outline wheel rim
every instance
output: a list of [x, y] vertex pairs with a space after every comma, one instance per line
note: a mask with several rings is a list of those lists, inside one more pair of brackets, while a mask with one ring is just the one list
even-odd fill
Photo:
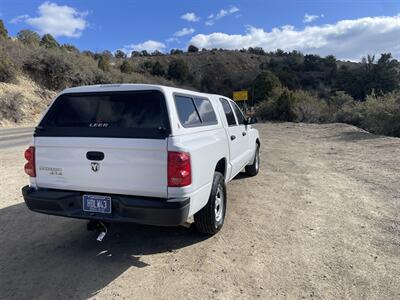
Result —
[[215, 219], [217, 223], [219, 223], [221, 222], [223, 217], [224, 203], [224, 196], [222, 187], [219, 184], [215, 197]]

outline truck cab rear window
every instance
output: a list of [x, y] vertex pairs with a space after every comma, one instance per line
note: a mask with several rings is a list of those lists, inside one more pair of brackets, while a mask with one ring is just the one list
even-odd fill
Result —
[[183, 96], [175, 95], [175, 103], [178, 114], [181, 124], [185, 127], [196, 127], [200, 126], [213, 125], [218, 123], [215, 113], [210, 100], [202, 98], [194, 97]]
[[194, 100], [195, 104], [200, 116], [203, 125], [210, 125], [217, 124], [217, 119], [213, 108], [211, 102], [207, 99], [199, 98], [195, 98]]
[[181, 123], [184, 127], [188, 127], [201, 126], [201, 122], [196, 108], [193, 102], [192, 98], [183, 96], [175, 96], [175, 103], [179, 118]]
[[167, 133], [169, 129], [169, 121], [164, 97], [161, 92], [155, 91], [137, 91], [135, 92], [110, 92], [96, 93], [64, 94], [57, 98], [47, 114], [39, 126], [38, 134], [47, 135], [47, 133], [57, 133], [61, 135], [74, 136], [82, 136], [143, 137], [147, 138], [156, 137]]

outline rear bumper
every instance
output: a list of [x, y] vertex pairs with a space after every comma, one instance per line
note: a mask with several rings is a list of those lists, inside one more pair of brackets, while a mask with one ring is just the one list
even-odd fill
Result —
[[[86, 212], [82, 210], [82, 198], [83, 192], [41, 188], [37, 189], [25, 185], [22, 189], [23, 197], [29, 209], [36, 212], [53, 215], [75, 218], [104, 221], [109, 222], [131, 222], [150, 225], [173, 226], [182, 224], [187, 220], [190, 206], [190, 198], [182, 198], [170, 199], [117, 195], [107, 195], [112, 197], [112, 214], [106, 214]], [[88, 193], [92, 195], [97, 193]]]

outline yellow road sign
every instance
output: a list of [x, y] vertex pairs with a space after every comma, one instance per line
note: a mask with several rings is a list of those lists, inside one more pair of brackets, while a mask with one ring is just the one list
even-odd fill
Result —
[[233, 92], [233, 100], [236, 101], [247, 101], [248, 99], [248, 91], [246, 90], [242, 91], [237, 91]]

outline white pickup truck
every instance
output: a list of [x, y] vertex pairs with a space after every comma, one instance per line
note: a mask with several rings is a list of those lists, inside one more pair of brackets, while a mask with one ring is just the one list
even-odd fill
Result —
[[253, 118], [245, 118], [236, 103], [226, 97], [163, 86], [136, 84], [86, 86], [67, 89], [60, 93], [48, 109], [36, 129], [31, 143], [25, 154], [25, 172], [29, 175], [30, 184], [22, 188], [23, 196], [28, 207], [33, 211], [54, 215], [107, 222], [134, 222], [143, 224], [172, 226], [184, 223], [189, 217], [194, 216], [195, 227], [202, 233], [214, 234], [220, 230], [224, 222], [227, 204], [226, 184], [243, 170], [250, 176], [255, 176], [259, 170], [259, 155], [260, 141], [258, 131], [250, 126], [257, 121]]

